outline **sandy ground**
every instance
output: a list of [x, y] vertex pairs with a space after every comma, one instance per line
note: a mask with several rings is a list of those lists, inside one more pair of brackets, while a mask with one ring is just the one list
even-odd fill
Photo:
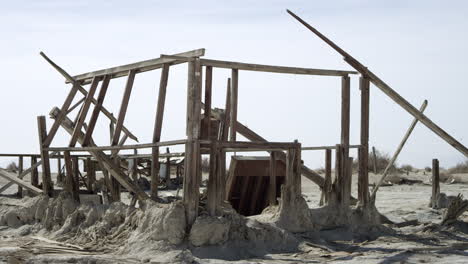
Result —
[[[408, 185], [397, 185], [381, 187], [377, 195], [376, 207], [383, 214], [396, 223], [417, 219], [419, 224], [405, 227], [385, 226], [387, 231], [378, 230], [367, 233], [354, 233], [343, 227], [338, 227], [327, 230], [293, 234], [302, 241], [294, 252], [260, 252], [256, 255], [246, 254], [238, 260], [231, 256], [221, 259], [224, 253], [228, 255], [234, 254], [225, 248], [197, 248], [189, 247], [194, 257], [180, 260], [181, 263], [321, 263], [325, 262], [340, 263], [468, 263], [468, 213], [462, 216], [459, 223], [450, 229], [438, 229], [433, 226], [442, 220], [443, 210], [434, 210], [428, 207], [431, 191], [429, 180], [430, 174], [414, 173], [404, 177], [423, 181], [423, 183]], [[154, 261], [151, 256], [147, 257], [130, 256], [101, 251], [93, 251], [81, 248], [80, 245], [70, 245], [47, 239], [47, 233], [40, 232], [32, 234], [22, 227], [14, 228], [0, 225], [0, 263], [137, 263]], [[307, 179], [302, 178], [303, 194], [310, 208], [318, 208], [320, 196], [319, 188]], [[440, 190], [448, 195], [468, 194], [468, 184], [442, 184]], [[22, 207], [23, 200], [7, 197], [0, 197], [0, 206]], [[371, 183], [377, 181], [379, 176], [370, 174]], [[14, 193], [18, 187], [13, 186], [6, 193]], [[7, 182], [0, 179], [0, 187]], [[163, 263], [165, 259], [151, 263]], [[356, 196], [356, 188], [353, 188], [353, 195]], [[153, 255], [160, 254], [156, 250]], [[353, 187], [358, 186], [353, 182]]]

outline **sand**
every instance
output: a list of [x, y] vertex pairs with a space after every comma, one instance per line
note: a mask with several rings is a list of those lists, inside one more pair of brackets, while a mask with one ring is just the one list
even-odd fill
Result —
[[[409, 223], [399, 225], [381, 224], [377, 217], [362, 216], [358, 210], [339, 210], [335, 208], [319, 207], [320, 191], [313, 183], [303, 178], [303, 197], [287, 197], [284, 202], [297, 204], [296, 208], [282, 209], [282, 204], [269, 208], [261, 215], [244, 218], [226, 205], [222, 216], [216, 217], [201, 215], [189, 231], [186, 226], [183, 205], [179, 202], [168, 204], [148, 203], [140, 208], [128, 207], [128, 200], [110, 205], [77, 205], [64, 194], [54, 199], [39, 197], [18, 199], [13, 197], [0, 197], [0, 263], [208, 263], [319, 263], [323, 262], [342, 263], [466, 263], [468, 252], [468, 213], [463, 214], [456, 223], [450, 226], [440, 226], [444, 209], [432, 209], [428, 207], [431, 191], [429, 176], [422, 173], [414, 173], [404, 177], [422, 182], [417, 184], [407, 184], [382, 187], [377, 194], [376, 209], [395, 223]], [[442, 184], [440, 190], [449, 196], [461, 193], [468, 197], [468, 184]], [[11, 194], [17, 190], [15, 186], [8, 190]], [[378, 179], [371, 174], [371, 183]], [[357, 195], [354, 187], [352, 195]], [[468, 175], [460, 175], [462, 179]]]

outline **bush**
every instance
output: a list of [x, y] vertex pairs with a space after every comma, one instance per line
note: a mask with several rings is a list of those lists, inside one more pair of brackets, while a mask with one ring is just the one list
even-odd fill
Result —
[[201, 162], [201, 168], [202, 172], [208, 173], [210, 168], [210, 162], [208, 157], [204, 157]]
[[424, 171], [427, 172], [431, 172], [432, 170], [432, 168], [427, 166], [427, 167], [424, 168]]
[[455, 173], [468, 173], [468, 160], [465, 161], [460, 163], [459, 163], [453, 167], [449, 168], [448, 171], [450, 174]]
[[401, 166], [401, 170], [402, 170], [408, 173], [408, 172], [412, 172], [414, 168], [412, 168], [414, 167], [408, 164], [406, 164]]
[[16, 172], [18, 171], [18, 167], [15, 162], [11, 162], [6, 166], [6, 170], [12, 172]]
[[[383, 172], [388, 165], [390, 161], [391, 158], [389, 154], [387, 153], [382, 152], [376, 149], [375, 152], [377, 173], [383, 173]], [[369, 153], [368, 167], [368, 171], [374, 171], [374, 156], [372, 152]], [[354, 159], [353, 164], [353, 170], [357, 171], [358, 167], [358, 159]], [[391, 167], [389, 172], [394, 172], [396, 171], [395, 162]]]

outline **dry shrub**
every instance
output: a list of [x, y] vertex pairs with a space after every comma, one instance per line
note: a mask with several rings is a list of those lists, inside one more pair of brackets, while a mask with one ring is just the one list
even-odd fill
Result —
[[6, 167], [5, 169], [8, 171], [12, 172], [16, 172], [18, 171], [18, 167], [15, 162], [10, 162]]
[[427, 167], [424, 168], [424, 171], [427, 172], [431, 172], [432, 170], [432, 168], [427, 166]]
[[208, 157], [204, 157], [201, 162], [201, 168], [202, 172], [206, 172], [205, 173], [209, 172], [210, 166], [210, 162]]
[[408, 173], [413, 171], [414, 170], [413, 166], [408, 164], [405, 164], [401, 166], [400, 169]]
[[[388, 165], [390, 161], [391, 157], [388, 153], [382, 152], [376, 149], [375, 152], [377, 173], [382, 173]], [[372, 152], [369, 153], [368, 167], [368, 171], [374, 171], [374, 156]], [[353, 164], [353, 170], [356, 171], [358, 170], [358, 159], [354, 159]], [[397, 170], [394, 163], [390, 169], [389, 172], [396, 172]]]
[[465, 161], [460, 163], [459, 163], [453, 167], [449, 168], [448, 171], [450, 174], [459, 173], [468, 173], [468, 160]]

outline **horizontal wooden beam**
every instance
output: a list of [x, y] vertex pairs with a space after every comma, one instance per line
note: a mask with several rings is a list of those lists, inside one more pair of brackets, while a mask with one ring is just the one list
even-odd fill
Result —
[[[77, 75], [73, 77], [74, 79], [82, 84], [86, 84], [90, 83], [93, 77], [97, 76], [101, 76], [108, 75], [112, 78], [116, 78], [126, 76], [127, 76], [130, 70], [135, 70], [139, 73], [157, 69], [162, 68], [163, 64], [167, 63], [173, 65], [183, 63], [186, 61], [179, 60], [172, 58], [165, 58], [161, 57], [157, 58], [138, 62], [119, 66], [90, 72]], [[197, 57], [204, 56], [205, 52], [204, 48], [190, 51], [176, 54], [173, 56], [184, 57]], [[66, 84], [70, 81], [66, 80]]]
[[292, 142], [267, 142], [257, 141], [259, 142], [251, 141], [246, 142], [238, 141], [230, 141], [226, 142], [219, 142], [218, 145], [221, 148], [243, 149], [246, 150], [252, 149], [265, 150], [286, 150], [290, 148], [296, 148], [300, 145], [299, 144]]
[[47, 148], [44, 150], [51, 151], [69, 151], [73, 152], [86, 151], [97, 151], [114, 150], [135, 149], [150, 148], [160, 146], [168, 146], [185, 144], [188, 141], [184, 139], [180, 140], [175, 140], [162, 142], [152, 143], [140, 144], [116, 146], [101, 146], [79, 147], [55, 147]]
[[254, 64], [237, 62], [216, 60], [206, 59], [200, 59], [201, 65], [206, 66], [210, 66], [220, 68], [234, 69], [250, 71], [270, 72], [274, 73], [297, 74], [310, 75], [333, 76], [345, 76], [351, 74], [357, 74], [356, 71], [330, 70], [324, 69], [300, 68], [296, 67], [276, 66], [268, 65]]
[[[332, 149], [336, 149], [336, 146], [317, 146], [315, 147], [302, 147], [301, 149], [302, 151], [307, 150], [321, 150]], [[358, 148], [361, 146], [359, 145], [350, 145], [349, 148]]]

